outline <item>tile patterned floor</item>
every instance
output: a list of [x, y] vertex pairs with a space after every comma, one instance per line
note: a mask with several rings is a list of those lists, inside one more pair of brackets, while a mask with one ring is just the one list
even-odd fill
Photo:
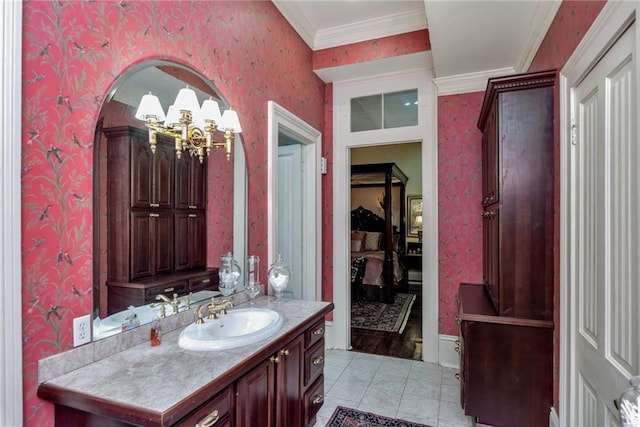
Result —
[[429, 425], [433, 427], [464, 427], [472, 425], [471, 418], [464, 415], [459, 402], [459, 383], [455, 376], [456, 370], [425, 362], [387, 357], [342, 350], [328, 350], [325, 359], [325, 402], [317, 417], [316, 427], [324, 427], [338, 405], [375, 413], [381, 415]]

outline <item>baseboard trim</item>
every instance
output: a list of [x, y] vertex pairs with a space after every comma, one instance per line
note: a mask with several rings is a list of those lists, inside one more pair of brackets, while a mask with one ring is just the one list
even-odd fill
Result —
[[557, 413], [555, 407], [552, 407], [550, 411], [549, 424], [550, 427], [559, 427], [560, 425], [559, 418]]
[[457, 342], [460, 338], [457, 336], [439, 334], [439, 365], [450, 368], [460, 369], [460, 365], [459, 354], [456, 350], [458, 346]]

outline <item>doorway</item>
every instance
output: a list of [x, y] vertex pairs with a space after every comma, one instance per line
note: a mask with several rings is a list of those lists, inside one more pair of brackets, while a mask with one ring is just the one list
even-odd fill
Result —
[[[283, 107], [272, 101], [268, 101], [268, 169], [267, 174], [268, 188], [267, 193], [268, 260], [262, 262], [265, 269], [276, 260], [278, 254], [285, 250], [291, 251], [293, 247], [299, 248], [299, 253], [290, 256], [296, 259], [295, 264], [289, 259], [283, 259], [299, 277], [290, 281], [288, 292], [296, 288], [296, 294], [287, 294], [296, 298], [314, 300], [321, 300], [321, 252], [322, 248], [321, 229], [321, 190], [320, 173], [321, 151], [321, 133]], [[300, 225], [300, 242], [295, 242], [288, 234], [291, 217]], [[291, 191], [287, 179], [295, 179], [300, 185], [300, 197], [292, 197], [286, 192]], [[295, 157], [286, 154], [286, 145], [290, 145], [299, 153], [298, 160], [291, 160]], [[282, 164], [280, 160], [280, 152], [282, 152]]]
[[[355, 147], [350, 149], [352, 172], [350, 190], [351, 260], [364, 259], [365, 274], [361, 277], [352, 275], [351, 309], [350, 313], [352, 350], [367, 353], [409, 359], [422, 360], [422, 242], [419, 235], [422, 229], [416, 223], [417, 206], [422, 211], [422, 181], [421, 142], [396, 144], [385, 144], [368, 147]], [[392, 302], [381, 302], [376, 296], [380, 284], [385, 284], [392, 277], [391, 288]], [[386, 220], [391, 220], [393, 247], [391, 252], [386, 251]], [[393, 275], [380, 270], [381, 258], [392, 256]], [[386, 171], [397, 171], [392, 174], [390, 201], [384, 177]], [[363, 236], [367, 245], [354, 245], [354, 236]], [[381, 237], [377, 245], [371, 246], [370, 234]]]

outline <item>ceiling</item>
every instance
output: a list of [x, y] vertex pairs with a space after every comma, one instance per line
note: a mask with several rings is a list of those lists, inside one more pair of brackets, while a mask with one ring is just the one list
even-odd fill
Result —
[[[432, 66], [436, 80], [443, 83], [454, 82], [458, 85], [479, 80], [483, 90], [488, 76], [512, 74], [526, 71], [551, 23], [561, 2], [553, 0], [465, 0], [271, 0], [312, 50], [319, 50], [428, 28], [432, 50], [426, 58], [396, 58], [395, 62], [410, 62], [399, 66], [406, 68], [415, 63]], [[396, 70], [398, 65], [388, 59], [380, 68], [359, 64], [360, 69], [348, 70], [337, 66], [335, 70], [315, 70], [324, 81], [334, 81], [356, 76]]]

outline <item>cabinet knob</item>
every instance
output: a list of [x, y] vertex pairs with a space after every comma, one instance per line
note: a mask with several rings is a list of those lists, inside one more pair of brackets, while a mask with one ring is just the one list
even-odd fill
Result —
[[280, 351], [281, 354], [285, 356], [289, 356], [290, 355], [290, 351], [288, 349], [284, 349]]
[[197, 427], [210, 427], [214, 425], [219, 419], [219, 412], [218, 410], [214, 410], [194, 426]]
[[275, 356], [271, 356], [269, 359], [271, 362], [276, 364], [279, 363], [279, 357]]
[[323, 335], [325, 331], [324, 327], [319, 327], [313, 331], [313, 335]]
[[318, 404], [322, 404], [324, 400], [324, 396], [322, 395], [317, 395], [312, 399], [312, 403], [317, 405]]
[[318, 356], [320, 357], [315, 358], [312, 360], [312, 364], [316, 366], [319, 365], [323, 364], [324, 360], [323, 356]]

